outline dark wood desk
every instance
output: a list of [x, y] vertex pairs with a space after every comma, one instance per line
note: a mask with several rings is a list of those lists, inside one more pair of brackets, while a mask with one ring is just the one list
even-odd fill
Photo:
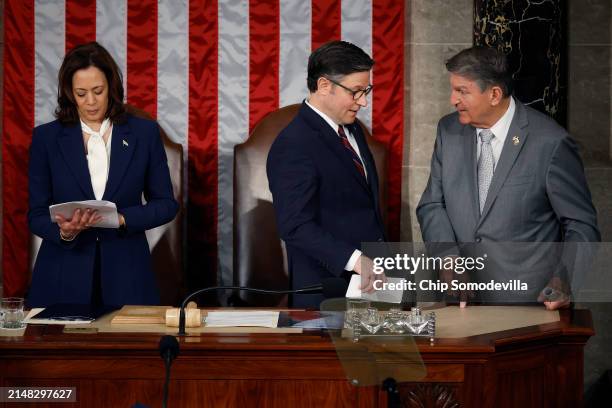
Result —
[[[464, 338], [440, 338], [433, 345], [426, 339], [418, 339], [417, 343], [428, 373], [422, 381], [399, 384], [403, 406], [448, 407], [578, 407], [582, 405], [583, 383], [583, 346], [593, 333], [590, 313], [584, 310], [572, 311], [562, 311], [560, 321]], [[173, 364], [169, 400], [172, 407], [342, 407], [363, 407], [386, 406], [386, 394], [378, 387], [354, 387], [348, 383], [329, 335], [323, 331], [309, 331], [299, 334], [205, 334], [180, 339], [181, 354]], [[161, 407], [164, 367], [158, 353], [159, 334], [125, 333], [65, 334], [60, 326], [29, 325], [24, 337], [0, 337], [0, 386], [76, 386], [78, 403], [48, 405], [52, 407], [128, 407], [138, 401], [151, 407]], [[39, 408], [45, 404], [30, 404]]]

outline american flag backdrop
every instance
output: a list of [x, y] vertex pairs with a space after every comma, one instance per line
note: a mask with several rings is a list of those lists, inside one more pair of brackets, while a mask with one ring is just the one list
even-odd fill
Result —
[[371, 130], [376, 139], [385, 143], [390, 151], [388, 171], [388, 213], [391, 239], [399, 239], [403, 128], [404, 0], [6, 0], [4, 14], [4, 72], [2, 162], [3, 237], [2, 260], [5, 295], [23, 294], [27, 285], [29, 234], [27, 223], [27, 163], [32, 127], [53, 120], [57, 91], [57, 73], [65, 52], [77, 44], [97, 40], [110, 51], [123, 72], [127, 102], [147, 111], [156, 118], [169, 136], [183, 146], [185, 161], [184, 177], [187, 275], [196, 286], [217, 282], [232, 283], [232, 211], [233, 147], [247, 138], [251, 129], [266, 114], [280, 107], [301, 102], [306, 95], [306, 64], [311, 51], [328, 40], [341, 39], [358, 44], [376, 60], [371, 82], [375, 85], [367, 107], [358, 116]]

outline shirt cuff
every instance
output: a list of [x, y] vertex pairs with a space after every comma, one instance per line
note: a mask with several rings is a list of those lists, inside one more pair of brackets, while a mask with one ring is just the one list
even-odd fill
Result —
[[356, 249], [351, 256], [346, 264], [344, 269], [348, 271], [353, 271], [356, 263], [359, 258], [362, 254], [362, 252], [361, 251]]

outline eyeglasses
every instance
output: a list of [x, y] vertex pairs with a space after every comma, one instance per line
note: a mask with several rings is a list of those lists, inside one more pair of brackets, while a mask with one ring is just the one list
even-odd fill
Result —
[[325, 78], [334, 84], [342, 88], [352, 94], [354, 100], [358, 100], [359, 99], [363, 96], [367, 96], [372, 90], [373, 89], [373, 85], [369, 85], [364, 89], [360, 89], [356, 91], [353, 90], [332, 79], [325, 77], [323, 78]]

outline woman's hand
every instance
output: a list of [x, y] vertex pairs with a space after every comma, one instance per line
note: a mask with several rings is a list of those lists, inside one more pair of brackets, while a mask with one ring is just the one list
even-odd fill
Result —
[[73, 212], [71, 219], [67, 219], [60, 215], [56, 215], [56, 219], [60, 230], [60, 235], [63, 240], [69, 241], [74, 239], [80, 232], [93, 226], [102, 220], [102, 217], [94, 210], [88, 209], [85, 210], [77, 209]]

